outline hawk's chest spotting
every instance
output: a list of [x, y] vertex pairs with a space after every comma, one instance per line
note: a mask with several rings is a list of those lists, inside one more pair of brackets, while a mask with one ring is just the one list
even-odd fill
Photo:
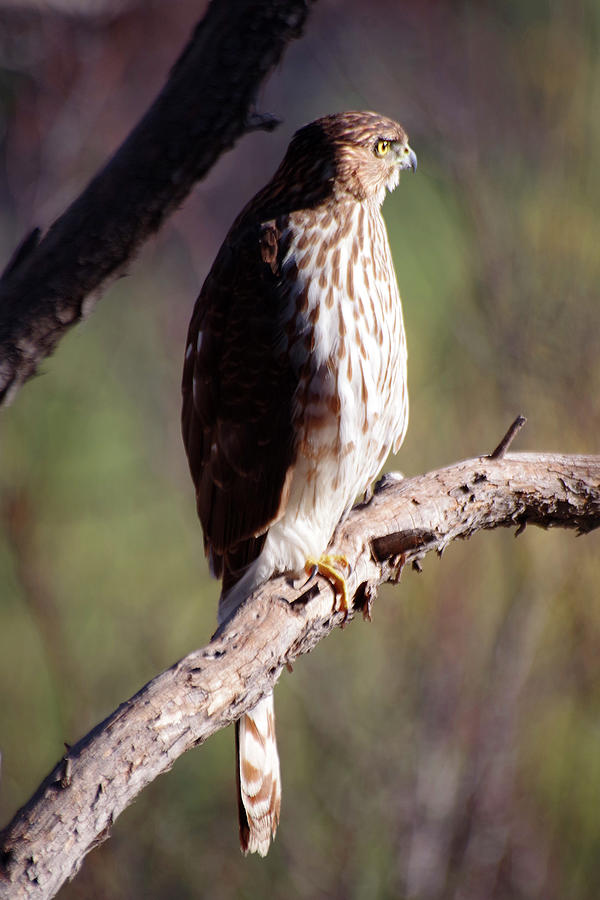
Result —
[[281, 238], [285, 251], [280, 274], [289, 284], [288, 303], [282, 314], [288, 352], [299, 377], [294, 406], [294, 424], [301, 475], [309, 481], [320, 478], [325, 462], [331, 462], [329, 492], [337, 490], [343, 511], [377, 474], [391, 449], [400, 445], [407, 426], [406, 351], [401, 305], [385, 225], [376, 199], [359, 203], [336, 204], [336, 215], [327, 207], [290, 214]]

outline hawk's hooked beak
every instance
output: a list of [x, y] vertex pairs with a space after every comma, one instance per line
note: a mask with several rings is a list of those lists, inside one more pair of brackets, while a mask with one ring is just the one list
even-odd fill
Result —
[[417, 157], [414, 151], [406, 144], [401, 150], [399, 155], [398, 162], [399, 168], [403, 170], [411, 169], [413, 173], [417, 171]]

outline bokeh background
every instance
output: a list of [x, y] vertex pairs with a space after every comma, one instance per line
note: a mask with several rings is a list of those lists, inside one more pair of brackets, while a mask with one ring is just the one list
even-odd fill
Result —
[[[88, 321], [73, 331], [2, 416], [0, 480], [0, 823], [7, 821], [64, 751], [151, 677], [208, 639], [213, 629], [218, 587], [208, 578], [179, 429], [179, 380], [188, 320], [197, 291], [235, 214], [274, 171], [295, 128], [319, 115], [347, 108], [372, 108], [403, 121], [420, 166], [384, 204], [408, 331], [411, 421], [405, 445], [389, 466], [413, 474], [492, 450], [517, 413], [529, 416], [517, 449], [575, 452], [600, 451], [600, 4], [595, 0], [498, 0], [494, 2], [321, 0], [312, 11], [305, 37], [291, 46], [259, 97], [261, 106], [285, 120], [275, 133], [248, 136], [226, 155], [106, 294]], [[86, 898], [416, 898], [587, 900], [600, 895], [600, 538], [528, 529], [517, 541], [511, 533], [487, 533], [426, 561], [421, 576], [406, 572], [398, 588], [382, 591], [371, 626], [359, 621], [332, 636], [281, 678], [276, 692], [284, 790], [281, 828], [267, 860], [241, 858], [237, 846], [232, 731], [217, 735], [152, 785], [116, 822], [111, 840], [88, 856], [77, 879], [60, 893], [67, 900]], [[0, 2], [0, 257], [5, 260], [28, 228], [49, 224], [79, 192], [150, 103], [205, 5], [191, 0], [72, 0]]]

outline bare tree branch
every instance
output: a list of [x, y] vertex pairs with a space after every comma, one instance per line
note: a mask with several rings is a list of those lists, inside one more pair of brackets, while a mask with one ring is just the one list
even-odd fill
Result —
[[501, 441], [490, 455], [490, 459], [500, 459], [505, 455], [519, 431], [523, 428], [527, 421], [525, 417], [519, 414], [512, 423]]
[[[208, 646], [191, 654], [153, 680], [69, 750], [0, 836], [0, 898], [52, 897], [67, 878], [75, 876], [86, 853], [108, 837], [113, 822], [147, 784], [170, 767], [178, 757], [236, 719], [273, 688], [284, 666], [311, 649], [345, 618], [343, 613], [334, 611], [331, 585], [319, 575], [297, 589], [284, 577], [276, 577], [259, 589], [217, 633]], [[354, 605], [349, 617], [359, 608], [368, 617], [379, 583], [398, 580], [403, 567], [435, 549], [439, 555], [454, 538], [467, 538], [479, 530], [515, 526], [519, 532], [529, 523], [545, 527], [560, 526], [584, 533], [600, 526], [600, 457], [545, 454], [506, 454], [502, 458], [480, 457], [406, 480], [394, 475], [384, 477], [369, 502], [355, 508], [334, 535], [330, 551], [345, 556], [349, 565], [348, 586]]]
[[52, 351], [66, 332], [90, 311], [107, 279], [113, 276], [182, 201], [198, 179], [203, 177], [222, 153], [247, 131], [274, 128], [278, 120], [254, 111], [254, 101], [261, 82], [280, 59], [287, 43], [300, 35], [309, 11], [309, 0], [214, 0], [171, 72], [164, 89], [113, 157], [40, 241], [39, 228], [26, 237], [9, 262], [0, 281], [0, 405], [7, 402]]

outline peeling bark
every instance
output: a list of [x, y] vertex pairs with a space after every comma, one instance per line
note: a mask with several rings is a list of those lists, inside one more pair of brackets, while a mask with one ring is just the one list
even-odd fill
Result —
[[[335, 610], [331, 584], [319, 575], [297, 589], [282, 575], [259, 588], [203, 649], [197, 650], [151, 681], [66, 753], [29, 801], [0, 835], [0, 898], [51, 898], [66, 880], [75, 876], [87, 852], [109, 837], [112, 823], [146, 785], [171, 767], [178, 757], [239, 717], [273, 688], [283, 668], [311, 649], [337, 625], [344, 623], [345, 614]], [[353, 601], [348, 620], [360, 609], [367, 617], [381, 582], [398, 580], [406, 564], [418, 566], [421, 558], [434, 549], [439, 555], [452, 540], [497, 527], [515, 527], [519, 533], [527, 525], [571, 528], [581, 535], [600, 526], [600, 457], [524, 453], [475, 458], [407, 480], [389, 474], [381, 481], [370, 501], [355, 508], [334, 534], [330, 552], [345, 556], [349, 563], [348, 588]]]

